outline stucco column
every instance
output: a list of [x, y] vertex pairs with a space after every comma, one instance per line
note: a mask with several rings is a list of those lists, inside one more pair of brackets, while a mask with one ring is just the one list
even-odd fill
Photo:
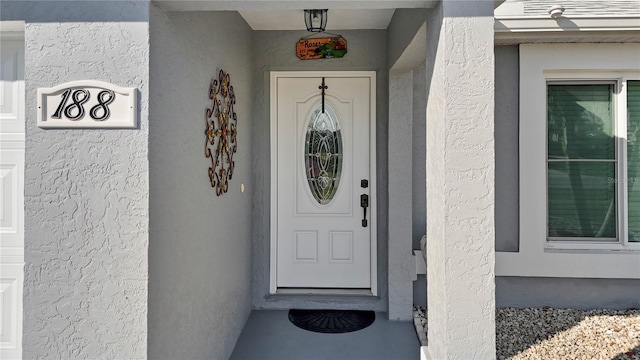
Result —
[[[147, 310], [149, 222], [148, 140], [149, 4], [145, 1], [118, 1], [32, 2], [11, 2], [1, 9], [12, 19], [25, 21], [26, 141], [25, 199], [25, 264], [23, 346], [25, 359], [42, 358], [141, 359], [147, 356]], [[36, 122], [36, 93], [38, 88], [54, 86], [76, 80], [102, 80], [119, 86], [138, 88], [138, 129], [40, 129]]]
[[427, 72], [430, 80], [427, 109], [427, 206], [428, 356], [432, 359], [487, 359], [495, 357], [494, 221], [494, 63], [493, 1], [473, 1], [443, 0], [437, 7], [431, 10], [427, 22]]
[[415, 264], [412, 254], [412, 179], [412, 145], [413, 71], [401, 73], [390, 72], [389, 86], [389, 169], [388, 173], [389, 185], [389, 263], [388, 271], [389, 281], [389, 306], [388, 315], [390, 320], [410, 321], [412, 317], [413, 293], [413, 280], [415, 280]]

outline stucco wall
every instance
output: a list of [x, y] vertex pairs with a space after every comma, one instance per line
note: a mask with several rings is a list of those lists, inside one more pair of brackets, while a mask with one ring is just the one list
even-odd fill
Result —
[[494, 24], [492, 3], [484, 1], [464, 1], [444, 0], [430, 10], [427, 19], [427, 76], [430, 81], [427, 96], [427, 211], [428, 225], [427, 229], [428, 347], [429, 359], [444, 359], [489, 358], [495, 357], [494, 226], [494, 59], [493, 51]]
[[[254, 172], [253, 205], [254, 209], [253, 220], [253, 305], [255, 309], [322, 308], [336, 308], [369, 309], [380, 311], [387, 310], [387, 181], [387, 153], [388, 83], [386, 37], [386, 30], [358, 30], [339, 32], [348, 40], [348, 53], [344, 58], [300, 61], [295, 54], [295, 43], [308, 33], [297, 31], [255, 31], [253, 41], [253, 62], [254, 66], [253, 81], [255, 122], [253, 137], [254, 150], [253, 165]], [[324, 296], [269, 296], [270, 215], [270, 162], [269, 71], [296, 71], [298, 70], [377, 70], [377, 104], [376, 108], [377, 118], [376, 128], [377, 156], [378, 267], [378, 283], [379, 295], [375, 297], [332, 297], [330, 301]]]
[[426, 63], [424, 62], [413, 69], [413, 112], [412, 135], [412, 184], [413, 192], [412, 207], [413, 211], [412, 234], [412, 240], [413, 249], [420, 249], [420, 241], [426, 233], [426, 98], [427, 85], [426, 80]]
[[[420, 241], [422, 236], [426, 234], [426, 128], [426, 101], [427, 97], [426, 68], [426, 61], [413, 69], [413, 113], [412, 136], [412, 182], [413, 194], [412, 205], [413, 211], [412, 234], [412, 245], [413, 249], [420, 249]], [[426, 306], [426, 298], [427, 294], [426, 283], [426, 275], [418, 275], [417, 280], [413, 282], [413, 304], [416, 305]]]
[[495, 54], [495, 150], [496, 162], [495, 196], [496, 202], [495, 207], [496, 235], [496, 251], [519, 251], [519, 216], [518, 212], [519, 202], [518, 146], [519, 128], [518, 124], [519, 114], [519, 67], [518, 46], [499, 46], [494, 48]]
[[548, 306], [558, 308], [590, 309], [599, 308], [621, 309], [640, 308], [640, 281], [628, 279], [591, 279], [557, 278], [505, 277], [496, 277], [496, 307], [541, 307]]
[[[442, 66], [436, 66], [436, 64], [442, 64], [444, 55], [442, 51], [438, 51], [439, 43], [444, 37], [440, 34], [443, 24], [443, 16], [442, 5], [438, 4], [434, 9], [430, 9], [426, 19], [427, 29], [426, 77], [427, 88], [426, 92], [427, 100], [426, 116], [427, 120], [427, 130], [426, 141], [428, 145], [434, 142], [438, 137], [442, 136], [443, 127], [442, 122], [436, 120], [441, 119], [444, 112], [445, 101], [444, 82], [444, 70]], [[426, 156], [429, 169], [426, 174], [426, 181], [427, 185], [441, 190], [430, 192], [434, 195], [429, 197], [427, 203], [427, 213], [434, 214], [442, 210], [434, 207], [436, 197], [439, 204], [444, 203], [439, 194], [444, 187], [443, 160], [438, 157], [434, 157], [434, 152], [429, 150]], [[440, 275], [443, 271], [443, 262], [429, 262], [426, 276], [427, 288], [427, 293], [438, 291], [445, 288], [444, 279], [433, 276], [435, 267]], [[428, 221], [427, 233], [429, 238], [444, 236], [444, 217], [430, 217]], [[446, 305], [443, 298], [432, 296], [425, 300], [429, 309], [445, 309]], [[431, 329], [435, 327], [445, 329], [445, 317], [439, 317], [430, 317], [428, 325]], [[438, 242], [426, 250], [444, 254], [443, 243]], [[424, 189], [426, 197], [428, 189]]]
[[407, 175], [412, 173], [412, 153], [413, 95], [413, 71], [398, 73], [391, 71], [389, 79], [389, 165], [388, 177], [389, 185], [389, 243], [388, 247], [389, 257], [389, 283], [388, 287], [389, 297], [389, 319], [394, 320], [409, 321], [412, 317], [412, 276], [415, 269], [415, 261], [411, 255], [412, 243], [412, 177]]
[[[414, 292], [420, 290], [413, 281], [415, 277], [415, 259], [412, 255], [411, 249], [420, 249], [420, 240], [426, 231], [426, 65], [426, 9], [396, 9], [387, 31], [388, 53], [388, 65], [390, 69], [389, 90], [389, 211], [389, 319], [398, 320], [412, 320], [411, 306], [414, 302]], [[427, 295], [425, 290], [422, 298]], [[425, 285], [423, 278], [421, 285]]]
[[390, 69], [400, 57], [411, 42], [419, 29], [425, 21], [428, 9], [416, 8], [410, 9], [396, 9], [388, 27], [388, 43], [387, 62]]
[[[150, 235], [149, 258], [149, 357], [153, 359], [225, 359], [229, 357], [251, 310], [251, 231], [252, 221], [251, 194], [252, 190], [251, 169], [253, 120], [252, 107], [251, 29], [237, 12], [193, 12], [165, 13], [154, 6], [151, 13], [150, 110]], [[211, 77], [216, 77], [220, 69], [229, 72], [236, 96], [236, 110], [238, 121], [237, 152], [234, 156], [235, 170], [226, 194], [219, 197], [211, 186], [207, 172], [211, 160], [204, 157], [205, 139], [204, 109], [211, 106], [208, 94]], [[245, 193], [241, 192], [241, 184], [245, 185]]]
[[[0, 11], [3, 20], [25, 20], [26, 142], [25, 205], [25, 260], [23, 357], [27, 359], [42, 358], [93, 358], [130, 359], [145, 358], [147, 349], [147, 330], [148, 174], [147, 146], [148, 130], [148, 3], [143, 1], [117, 2], [3, 2]], [[36, 89], [84, 79], [100, 80], [139, 90], [139, 128], [123, 130], [89, 130], [41, 129], [36, 126]]]

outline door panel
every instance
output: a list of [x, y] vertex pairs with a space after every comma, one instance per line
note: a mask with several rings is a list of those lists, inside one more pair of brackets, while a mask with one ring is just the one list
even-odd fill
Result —
[[[372, 254], [371, 227], [362, 223], [363, 215], [360, 200], [361, 194], [370, 195], [372, 188], [361, 188], [361, 179], [370, 180], [371, 79], [367, 77], [326, 77], [325, 114], [321, 113], [323, 99], [320, 88], [322, 76], [299, 78], [277, 77], [276, 114], [277, 118], [276, 177], [276, 222], [276, 282], [278, 288], [331, 288], [372, 289]], [[341, 162], [338, 172], [334, 164]], [[316, 119], [316, 127], [311, 126]]]
[[0, 359], [20, 359], [22, 355], [22, 314], [24, 251], [24, 139], [25, 133], [24, 110], [24, 43], [23, 39], [7, 38], [0, 32], [0, 61], [1, 65], [0, 82]]
[[22, 100], [24, 96], [23, 66], [24, 62], [24, 46], [22, 40], [16, 40], [2, 39], [2, 52], [0, 55], [0, 80], [1, 84], [0, 89], [0, 133], [24, 133], [24, 122]]

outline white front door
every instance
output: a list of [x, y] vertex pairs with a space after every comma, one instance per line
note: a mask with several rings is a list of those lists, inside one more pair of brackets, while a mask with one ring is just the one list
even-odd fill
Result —
[[375, 174], [372, 170], [375, 165], [374, 140], [375, 128], [374, 99], [375, 77], [372, 72], [346, 73], [272, 73], [272, 80], [272, 191], [272, 262], [275, 266], [275, 275], [272, 268], [272, 292], [285, 288], [322, 289], [365, 289], [375, 294], [375, 248]]
[[21, 33], [7, 32], [1, 31], [0, 36], [0, 59], [1, 63], [0, 90], [0, 359], [20, 359], [22, 355], [22, 306], [24, 253], [24, 186], [25, 138], [24, 96], [24, 41]]

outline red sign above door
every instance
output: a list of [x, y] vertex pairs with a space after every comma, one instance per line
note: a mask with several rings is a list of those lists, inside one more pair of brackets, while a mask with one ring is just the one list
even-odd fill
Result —
[[296, 56], [302, 60], [307, 60], [329, 58], [342, 58], [347, 52], [347, 41], [341, 35], [336, 37], [316, 38], [301, 38], [296, 45]]

